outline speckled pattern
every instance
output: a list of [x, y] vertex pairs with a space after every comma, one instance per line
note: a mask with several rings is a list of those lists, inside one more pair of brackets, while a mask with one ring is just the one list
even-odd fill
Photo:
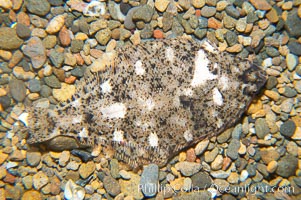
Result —
[[266, 74], [263, 70], [247, 61], [226, 53], [220, 52], [207, 42], [200, 42], [178, 38], [174, 39], [149, 41], [136, 46], [128, 46], [118, 49], [114, 67], [109, 67], [105, 72], [94, 74], [88, 72], [85, 77], [77, 86], [77, 93], [68, 101], [60, 104], [53, 110], [45, 110], [37, 108], [28, 109], [30, 118], [28, 128], [30, 135], [29, 143], [43, 142], [60, 135], [70, 136], [78, 139], [79, 143], [90, 146], [98, 145], [111, 146], [116, 150], [116, 157], [135, 167], [152, 162], [163, 166], [174, 155], [181, 150], [195, 144], [206, 137], [219, 134], [236, 123], [266, 81]]

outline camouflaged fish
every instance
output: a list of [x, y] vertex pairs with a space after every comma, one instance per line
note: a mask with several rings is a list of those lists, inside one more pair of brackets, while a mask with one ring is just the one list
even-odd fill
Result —
[[84, 79], [77, 85], [77, 93], [68, 101], [59, 105], [54, 109], [37, 109], [29, 110], [28, 129], [30, 136], [28, 143], [35, 143], [44, 142], [61, 135], [72, 137], [76, 138], [80, 144], [91, 146], [100, 145], [105, 147], [110, 146], [115, 150], [117, 158], [126, 162], [134, 167], [150, 163], [155, 163], [161, 166], [181, 150], [193, 145], [207, 137], [220, 134], [226, 129], [232, 126], [239, 120], [251, 101], [266, 81], [266, 74], [263, 70], [247, 61], [234, 56], [230, 54], [219, 51], [207, 41], [201, 42], [177, 38], [144, 42], [136, 46], [128, 46], [118, 49], [113, 62], [114, 67], [110, 67], [101, 73], [88, 73]]

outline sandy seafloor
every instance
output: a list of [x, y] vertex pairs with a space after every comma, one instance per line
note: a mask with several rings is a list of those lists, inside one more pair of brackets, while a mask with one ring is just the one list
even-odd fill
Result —
[[[102, 1], [64, 0], [0, 0], [0, 109], [1, 113], [0, 136], [0, 199], [123, 199], [278, 199], [301, 199], [301, 114], [301, 58], [301, 1], [259, 0], [246, 1], [242, 0], [181, 0], [177, 1], [165, 0], [134, 1], [130, 0]], [[264, 68], [269, 76], [267, 83], [258, 97], [245, 113], [240, 123], [218, 136], [202, 141], [197, 145], [181, 153], [163, 168], [153, 165], [134, 171], [124, 163], [110, 157], [111, 152], [101, 152], [92, 157], [84, 151], [51, 151], [28, 145], [26, 141], [28, 135], [20, 130], [19, 117], [31, 102], [38, 103], [43, 106], [54, 105], [68, 98], [75, 92], [76, 81], [83, 77], [86, 68], [96, 62], [100, 65], [106, 62], [104, 55], [125, 44], [138, 44], [146, 40], [178, 37], [183, 35], [198, 40], [206, 38], [217, 45], [220, 51], [224, 51], [253, 60]], [[67, 147], [74, 144], [64, 141]], [[95, 8], [88, 12], [86, 7]]]

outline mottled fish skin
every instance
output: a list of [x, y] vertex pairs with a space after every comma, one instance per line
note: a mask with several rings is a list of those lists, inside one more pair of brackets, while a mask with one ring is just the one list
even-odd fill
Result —
[[28, 143], [38, 143], [47, 141], [59, 135], [74, 137], [82, 144], [89, 146], [101, 145], [105, 147], [111, 146], [115, 150], [117, 158], [126, 162], [135, 167], [150, 163], [155, 163], [161, 166], [166, 164], [170, 158], [183, 149], [193, 145], [205, 138], [219, 134], [237, 122], [266, 81], [266, 73], [260, 68], [254, 65], [250, 61], [241, 59], [225, 52], [220, 52], [206, 41], [202, 42], [178, 38], [144, 42], [136, 46], [128, 46], [118, 49], [114, 63], [115, 67], [108, 68], [104, 73], [87, 73], [85, 77], [77, 86], [77, 92], [70, 101], [62, 103], [52, 110], [35, 108], [28, 109], [30, 119], [28, 129], [30, 136]]

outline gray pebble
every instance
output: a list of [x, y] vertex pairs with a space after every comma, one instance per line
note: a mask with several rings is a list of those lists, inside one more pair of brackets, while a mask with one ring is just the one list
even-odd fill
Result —
[[260, 118], [256, 120], [255, 123], [255, 128], [256, 134], [258, 138], [263, 139], [270, 131], [266, 121], [264, 118]]
[[173, 19], [172, 31], [175, 35], [180, 36], [182, 36], [184, 32], [184, 28], [182, 26], [176, 18]]
[[34, 14], [41, 16], [45, 16], [50, 10], [50, 5], [48, 1], [46, 0], [38, 0], [40, 1], [32, 0], [27, 0], [26, 3], [26, 7], [28, 11]]
[[296, 90], [294, 88], [288, 87], [287, 86], [283, 88], [285, 88], [283, 95], [290, 98], [293, 97], [295, 97], [297, 94]]
[[208, 19], [203, 17], [199, 17], [198, 22], [199, 20], [199, 28], [207, 28], [208, 26]]
[[294, 54], [298, 56], [301, 56], [301, 44], [297, 42], [293, 41], [291, 42], [289, 42], [288, 45], [287, 45], [290, 51], [290, 53]]
[[118, 195], [121, 191], [120, 185], [119, 185], [118, 181], [110, 176], [105, 176], [103, 180], [104, 187], [107, 192], [112, 196], [114, 197]]
[[276, 172], [276, 174], [285, 178], [289, 178], [287, 177], [295, 175], [298, 165], [298, 159], [295, 157], [289, 154], [281, 158], [279, 162], [278, 161], [278, 166]]
[[289, 120], [285, 122], [280, 126], [280, 132], [283, 136], [287, 137], [291, 137], [294, 133], [296, 129], [296, 126], [294, 121], [290, 120]]
[[141, 176], [140, 183], [142, 191], [145, 197], [152, 197], [156, 195], [158, 191], [157, 185], [158, 186], [159, 168], [158, 166], [154, 164], [150, 164], [144, 168]]
[[185, 176], [191, 176], [199, 171], [202, 167], [200, 163], [191, 162], [183, 161], [185, 162], [180, 162], [175, 165], [175, 168], [179, 171]]
[[104, 29], [103, 29], [97, 32], [95, 36], [96, 40], [100, 43], [98, 44], [105, 46], [111, 38], [111, 30], [108, 28]]
[[232, 132], [232, 138], [234, 139], [238, 139], [239, 140], [241, 136], [242, 132], [242, 124], [238, 124], [238, 126], [237, 124]]
[[120, 10], [124, 15], [128, 15], [127, 14], [131, 8], [131, 5], [127, 3], [124, 3], [123, 0], [120, 4]]
[[216, 12], [216, 8], [215, 7], [205, 6], [201, 9], [202, 16], [203, 16], [208, 18], [214, 16]]
[[135, 7], [131, 9], [130, 9], [126, 16], [124, 21], [124, 25], [126, 29], [131, 30], [135, 28], [136, 27], [134, 21], [133, 23], [133, 19], [132, 19], [134, 14], [139, 8], [140, 7]]
[[50, 87], [53, 88], [57, 88], [55, 89], [61, 88], [61, 84], [59, 80], [58, 80], [56, 76], [52, 75], [51, 76], [45, 77], [44, 78], [45, 83]]
[[288, 13], [287, 20], [285, 22], [285, 28], [288, 32], [291, 37], [295, 37], [297, 38], [301, 36], [301, 18], [298, 16], [297, 9], [294, 9], [289, 12]]
[[202, 39], [206, 36], [207, 32], [207, 29], [196, 29], [194, 32], [194, 34], [197, 38], [201, 40]]
[[70, 49], [72, 53], [79, 53], [83, 48], [84, 42], [81, 40], [72, 40], [71, 43], [71, 49]]
[[191, 178], [193, 187], [201, 189], [206, 189], [212, 184], [212, 180], [210, 176], [206, 173], [204, 172], [200, 172], [196, 174], [194, 174]]
[[258, 19], [258, 18], [256, 14], [254, 13], [256, 12], [251, 12], [249, 13], [248, 13], [247, 17], [247, 21], [248, 25], [250, 23], [254, 23], [259, 20]]
[[29, 87], [28, 87], [30, 91], [34, 93], [35, 92], [39, 92], [41, 89], [41, 84], [40, 80], [34, 79], [33, 79], [29, 81]]
[[250, 177], [254, 177], [256, 175], [256, 171], [257, 167], [256, 163], [251, 163], [247, 165], [246, 170], [247, 170]]
[[40, 164], [41, 158], [41, 153], [39, 152], [27, 152], [26, 155], [26, 160], [29, 166], [35, 167], [38, 166], [39, 162]]
[[168, 12], [164, 12], [163, 15], [162, 24], [163, 22], [163, 31], [166, 32], [172, 28], [173, 20], [173, 16], [172, 14]]
[[227, 31], [226, 35], [225, 33], [225, 38], [229, 46], [233, 46], [233, 45], [237, 44], [238, 40], [238, 37], [235, 33], [231, 31]]
[[151, 21], [154, 11], [154, 9], [150, 6], [146, 4], [147, 5], [144, 5], [140, 7], [134, 12], [133, 17], [132, 16], [133, 21], [142, 21], [146, 22], [146, 23]]
[[294, 182], [300, 187], [301, 187], [301, 177], [297, 177], [293, 178]]
[[278, 83], [277, 78], [273, 76], [269, 76], [269, 77], [265, 86], [268, 90], [270, 90], [274, 88], [275, 88]]
[[85, 72], [85, 68], [83, 67], [76, 67], [75, 69], [71, 70], [71, 74], [76, 77], [83, 77]]
[[52, 89], [46, 85], [42, 85], [41, 88], [40, 93], [42, 97], [46, 97], [46, 98], [52, 95]]
[[116, 179], [120, 177], [119, 172], [119, 167], [118, 160], [114, 159], [113, 158], [110, 162], [110, 172], [112, 176], [112, 177]]
[[49, 58], [51, 62], [55, 67], [60, 68], [62, 65], [64, 61], [64, 54], [56, 51], [57, 50], [51, 49], [50, 51]]
[[189, 200], [187, 199], [192, 200], [208, 200], [212, 199], [211, 197], [211, 193], [209, 191], [203, 190], [198, 191], [197, 189], [197, 192], [183, 193], [180, 195], [178, 195], [172, 198], [172, 199], [177, 200]]
[[227, 151], [227, 156], [234, 160], [236, 160], [238, 157], [238, 150], [240, 147], [240, 141], [237, 139], [232, 139], [229, 144]]
[[232, 129], [228, 129], [221, 134], [217, 136], [217, 139], [218, 143], [222, 144], [223, 143], [224, 143], [229, 140], [230, 136], [231, 138]]
[[225, 10], [227, 14], [231, 16], [232, 17], [237, 18], [235, 19], [239, 18], [240, 14], [240, 12], [232, 5], [228, 6], [227, 6]]
[[9, 83], [10, 92], [12, 96], [16, 101], [21, 102], [25, 99], [26, 95], [26, 87], [23, 81], [16, 79], [11, 79]]
[[26, 39], [30, 37], [31, 33], [30, 28], [25, 25], [21, 23], [18, 23], [16, 27], [16, 32], [19, 37], [23, 39]]
[[150, 24], [146, 24], [144, 28], [142, 29], [140, 34], [141, 38], [146, 39], [151, 38], [153, 35], [153, 29], [151, 25]]
[[275, 48], [273, 47], [266, 47], [266, 52], [268, 56], [272, 57], [276, 57], [280, 55], [279, 51]]

